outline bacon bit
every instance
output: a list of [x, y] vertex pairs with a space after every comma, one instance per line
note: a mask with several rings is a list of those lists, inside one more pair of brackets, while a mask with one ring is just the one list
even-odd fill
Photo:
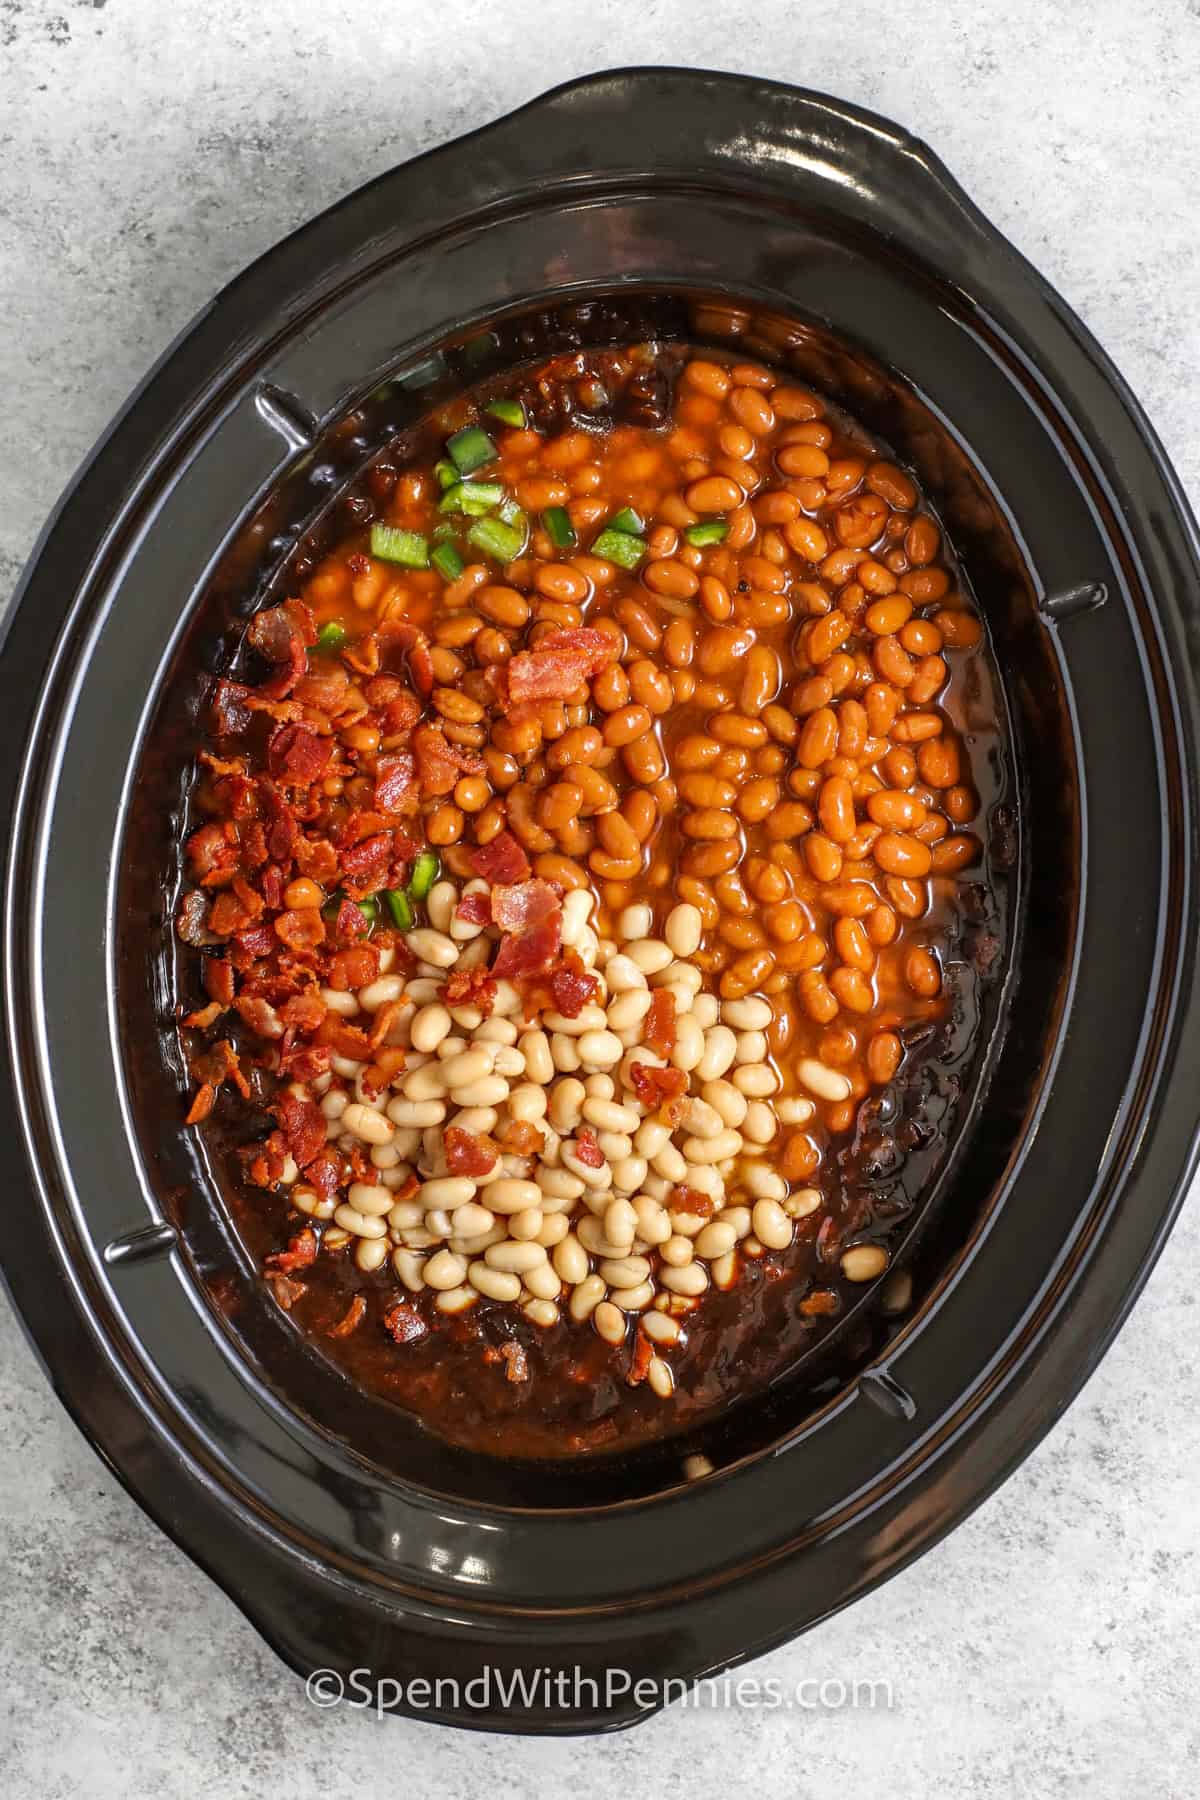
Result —
[[510, 1339], [500, 1347], [500, 1355], [506, 1364], [505, 1372], [507, 1381], [516, 1384], [529, 1379], [529, 1369], [526, 1351], [518, 1342]]
[[499, 696], [511, 705], [537, 704], [570, 698], [588, 681], [620, 656], [620, 647], [615, 637], [590, 627], [552, 631], [541, 639], [534, 650], [520, 652], [503, 665], [489, 671]]
[[350, 878], [356, 887], [379, 885], [391, 862], [393, 853], [393, 840], [390, 832], [383, 832], [367, 838], [342, 851], [340, 860], [343, 873]]
[[370, 632], [361, 637], [357, 642], [342, 651], [343, 661], [357, 673], [372, 677], [379, 672], [381, 658], [379, 641], [376, 632]]
[[486, 969], [477, 967], [464, 970], [455, 970], [449, 974], [441, 990], [441, 997], [448, 1006], [476, 1006], [485, 1017], [490, 1016], [494, 1006], [497, 992], [497, 981]]
[[455, 916], [462, 921], [473, 925], [486, 926], [492, 923], [491, 898], [489, 894], [477, 891], [465, 896], [456, 908]]
[[268, 862], [271, 853], [266, 829], [261, 820], [253, 819], [245, 822], [241, 829], [241, 857], [244, 868], [257, 869]]
[[486, 845], [474, 846], [468, 852], [468, 859], [475, 875], [491, 884], [499, 883], [508, 884], [525, 881], [531, 875], [531, 866], [525, 851], [513, 834], [506, 830], [501, 832]]
[[665, 1058], [669, 1056], [675, 1045], [676, 1037], [676, 1009], [674, 995], [664, 989], [656, 989], [642, 1029], [643, 1043], [656, 1054]]
[[670, 1200], [670, 1209], [702, 1217], [709, 1217], [713, 1211], [713, 1202], [711, 1197], [681, 1183], [673, 1188]]
[[310, 783], [323, 773], [330, 759], [333, 747], [331, 739], [320, 737], [303, 724], [285, 724], [279, 726], [269, 741], [267, 754], [270, 771], [279, 779], [303, 785]]
[[483, 759], [476, 753], [449, 742], [441, 728], [432, 724], [423, 724], [413, 732], [412, 741], [422, 796], [426, 798], [450, 793], [461, 774], [478, 775], [486, 768]]
[[444, 1133], [444, 1144], [447, 1167], [451, 1174], [478, 1177], [488, 1173], [495, 1165], [500, 1149], [489, 1136], [475, 1134], [459, 1127], [449, 1126]]
[[264, 925], [238, 932], [235, 939], [237, 949], [243, 953], [247, 965], [253, 961], [270, 955], [276, 947], [276, 940], [273, 932], [269, 926]]
[[402, 1302], [393, 1306], [383, 1315], [382, 1324], [398, 1345], [414, 1342], [428, 1335], [429, 1327], [420, 1312], [412, 1305]]
[[338, 1339], [347, 1337], [355, 1331], [366, 1315], [368, 1305], [361, 1294], [355, 1294], [345, 1314], [339, 1322], [328, 1329], [326, 1335], [331, 1338]]
[[331, 1153], [326, 1153], [308, 1164], [305, 1170], [306, 1179], [323, 1198], [330, 1198], [337, 1190], [341, 1178], [339, 1168]]
[[193, 948], [209, 945], [216, 940], [208, 927], [209, 901], [199, 889], [191, 889], [181, 900], [176, 919], [176, 931], [181, 941]]
[[379, 968], [379, 952], [374, 944], [363, 944], [336, 951], [330, 958], [326, 985], [338, 992], [356, 991], [376, 978]]
[[595, 1132], [591, 1127], [583, 1126], [576, 1131], [574, 1139], [574, 1152], [577, 1160], [585, 1166], [592, 1168], [602, 1168], [605, 1163], [605, 1157], [599, 1146]]
[[677, 1099], [686, 1091], [688, 1083], [686, 1072], [673, 1068], [658, 1068], [650, 1064], [632, 1062], [629, 1071], [630, 1083], [639, 1101], [653, 1112]]
[[564, 953], [563, 962], [551, 973], [550, 986], [555, 1010], [567, 1018], [577, 1018], [583, 1009], [599, 992], [599, 979], [584, 968], [576, 952], [569, 950]]
[[327, 1046], [289, 1043], [285, 1040], [285, 1044], [280, 1054], [279, 1073], [301, 1081], [310, 1082], [329, 1071], [333, 1051]]
[[384, 813], [407, 812], [415, 811], [418, 803], [416, 760], [408, 751], [379, 757], [376, 764], [376, 781], [374, 791], [374, 806]]
[[306, 1292], [306, 1284], [291, 1280], [288, 1276], [273, 1272], [266, 1277], [267, 1284], [271, 1289], [278, 1305], [285, 1311], [290, 1311], [295, 1302]]
[[516, 1155], [526, 1156], [540, 1153], [545, 1144], [545, 1134], [530, 1121], [514, 1120], [507, 1126], [499, 1142], [506, 1152]]
[[326, 1010], [325, 1004], [317, 992], [310, 990], [292, 995], [279, 1009], [279, 1016], [286, 1027], [305, 1034], [310, 1034], [318, 1029], [325, 1016]]
[[835, 1291], [828, 1289], [815, 1289], [800, 1302], [798, 1309], [803, 1316], [825, 1316], [835, 1314], [840, 1309], [840, 1299]]
[[273, 1269], [286, 1274], [293, 1274], [310, 1266], [315, 1262], [319, 1247], [315, 1232], [310, 1227], [306, 1227], [289, 1240], [287, 1250], [269, 1255], [264, 1262], [264, 1269]]
[[543, 922], [562, 909], [558, 891], [546, 881], [539, 878], [516, 885], [494, 885], [491, 892], [491, 908], [493, 921], [503, 932], [519, 932]]
[[218, 1077], [218, 1081], [231, 1080], [237, 1088], [243, 1099], [249, 1099], [251, 1090], [249, 1084], [242, 1072], [237, 1054], [231, 1042], [227, 1039], [222, 1039], [214, 1046], [213, 1055], [218, 1060], [222, 1071]]
[[314, 949], [325, 940], [325, 925], [317, 908], [311, 907], [298, 910], [287, 910], [277, 915], [273, 923], [274, 932], [280, 940], [292, 950]]
[[368, 1061], [370, 1057], [370, 1047], [365, 1031], [334, 1014], [329, 1014], [323, 1022], [318, 1035], [318, 1041], [329, 1046], [334, 1054], [356, 1061]]
[[[337, 850], [324, 838], [315, 839], [297, 836], [293, 844], [291, 854], [295, 857], [297, 870], [322, 887], [329, 887], [337, 878]], [[278, 848], [272, 848], [272, 855], [279, 855]]]
[[639, 1328], [636, 1333], [632, 1358], [626, 1380], [628, 1385], [632, 1387], [637, 1386], [646, 1379], [654, 1352], [653, 1347], [643, 1330]]
[[201, 1009], [186, 1015], [181, 1022], [185, 1027], [202, 1030], [206, 1029], [214, 1023], [223, 1014], [226, 1009], [221, 1003], [214, 1001]]
[[252, 689], [222, 676], [217, 682], [210, 703], [210, 722], [214, 735], [219, 737], [240, 735], [248, 730], [253, 720], [253, 714], [244, 704]]
[[382, 726], [384, 735], [389, 738], [408, 736], [420, 719], [422, 711], [421, 702], [410, 692], [405, 690], [383, 707]]
[[387, 1046], [376, 1052], [376, 1059], [364, 1068], [361, 1074], [363, 1090], [372, 1098], [377, 1098], [406, 1066], [406, 1052], [401, 1046]]
[[279, 1122], [288, 1150], [299, 1167], [304, 1170], [322, 1151], [326, 1142], [325, 1120], [316, 1103], [285, 1091], [279, 1095], [272, 1109]]
[[552, 915], [527, 930], [504, 937], [492, 967], [491, 973], [497, 978], [527, 978], [541, 974], [551, 966], [560, 948], [561, 936], [561, 910], [556, 910]]
[[234, 997], [234, 974], [232, 966], [227, 957], [204, 957], [201, 972], [202, 983], [207, 994], [214, 1000], [225, 1006], [231, 1005]]
[[211, 1114], [215, 1101], [216, 1089], [213, 1083], [205, 1081], [198, 1088], [185, 1119], [185, 1125], [193, 1125], [204, 1121]]
[[197, 880], [202, 880], [216, 870], [236, 867], [239, 860], [239, 852], [236, 843], [231, 843], [220, 825], [210, 822], [198, 828], [186, 839], [185, 852]]
[[403, 1012], [411, 1009], [413, 1003], [403, 997], [387, 1002], [378, 1008], [374, 1014], [368, 1038], [368, 1042], [372, 1051], [377, 1051], [383, 1045], [388, 1034]]

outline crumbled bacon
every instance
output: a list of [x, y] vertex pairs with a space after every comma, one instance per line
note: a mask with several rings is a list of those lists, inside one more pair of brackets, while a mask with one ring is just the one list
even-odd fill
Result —
[[289, 1312], [295, 1303], [306, 1291], [305, 1284], [294, 1280], [280, 1273], [272, 1272], [265, 1277], [280, 1308]]
[[379, 970], [379, 951], [374, 944], [362, 944], [336, 951], [330, 958], [326, 985], [338, 992], [355, 991], [375, 979]]
[[840, 1304], [839, 1295], [832, 1289], [814, 1289], [800, 1301], [798, 1311], [805, 1316], [826, 1316], [834, 1314], [839, 1310]]
[[711, 1197], [685, 1184], [679, 1184], [672, 1189], [670, 1200], [671, 1209], [677, 1211], [699, 1217], [709, 1217], [713, 1211], [713, 1201]]
[[213, 733], [218, 737], [242, 735], [247, 730], [253, 721], [253, 714], [244, 704], [252, 689], [223, 676], [217, 681], [210, 703], [210, 717]]
[[454, 970], [448, 976], [441, 990], [441, 997], [449, 1007], [476, 1006], [485, 1017], [490, 1016], [494, 1006], [497, 990], [496, 980], [487, 969], [475, 967], [463, 970]]
[[281, 724], [272, 735], [267, 749], [268, 765], [275, 778], [302, 784], [309, 784], [324, 772], [332, 753], [332, 739], [318, 735], [302, 723]]
[[325, 927], [319, 911], [314, 907], [298, 910], [287, 910], [277, 915], [274, 921], [274, 930], [279, 939], [292, 950], [314, 949], [324, 941]]
[[524, 881], [531, 875], [531, 866], [525, 851], [513, 834], [506, 830], [501, 832], [487, 844], [472, 847], [468, 852], [468, 859], [476, 876], [492, 884], [510, 884]]
[[539, 640], [535, 649], [517, 653], [507, 662], [489, 671], [500, 697], [512, 706], [531, 705], [570, 698], [590, 679], [619, 657], [620, 645], [615, 636], [588, 626], [551, 632]]
[[199, 1124], [211, 1114], [215, 1102], [216, 1090], [213, 1083], [205, 1081], [198, 1088], [185, 1119], [185, 1125]]
[[382, 813], [412, 812], [418, 804], [417, 769], [414, 756], [406, 751], [379, 757], [376, 766], [376, 780], [374, 792], [374, 805]]
[[305, 1227], [290, 1239], [286, 1251], [277, 1252], [267, 1257], [264, 1266], [286, 1274], [296, 1273], [312, 1265], [318, 1255], [318, 1241], [312, 1227]]
[[447, 1167], [451, 1174], [478, 1177], [485, 1175], [494, 1167], [499, 1152], [498, 1147], [490, 1137], [475, 1134], [460, 1127], [449, 1126], [444, 1133], [444, 1144]]
[[673, 1067], [659, 1068], [653, 1065], [635, 1061], [630, 1064], [630, 1083], [638, 1100], [650, 1110], [654, 1112], [680, 1098], [688, 1087], [688, 1078], [684, 1072]]
[[302, 1098], [285, 1090], [276, 1099], [273, 1110], [278, 1119], [288, 1150], [299, 1167], [304, 1170], [320, 1153], [326, 1142], [325, 1119], [314, 1101]]
[[354, 1332], [367, 1314], [367, 1304], [362, 1294], [354, 1294], [347, 1311], [339, 1321], [328, 1329], [327, 1336], [336, 1339], [345, 1338]]
[[596, 976], [584, 968], [577, 954], [569, 950], [564, 953], [562, 962], [550, 973], [550, 985], [554, 1008], [565, 1017], [576, 1019], [584, 1009], [599, 993], [599, 982]]
[[492, 921], [504, 932], [519, 932], [542, 923], [562, 908], [557, 890], [543, 879], [535, 879], [516, 885], [495, 885], [491, 892]]
[[191, 889], [181, 900], [176, 919], [176, 931], [182, 942], [194, 948], [212, 944], [215, 940], [214, 935], [208, 927], [209, 901], [199, 889]]
[[601, 1168], [605, 1165], [604, 1152], [600, 1149], [594, 1129], [585, 1125], [576, 1131], [574, 1139], [574, 1152], [576, 1159], [586, 1167]]
[[449, 742], [441, 728], [432, 724], [423, 724], [413, 731], [412, 742], [422, 796], [427, 798], [446, 794], [452, 791], [461, 774], [481, 774], [485, 765], [480, 755]]
[[506, 1379], [511, 1383], [519, 1383], [529, 1379], [528, 1358], [524, 1347], [513, 1339], [500, 1346], [500, 1353], [506, 1365]]
[[214, 1001], [202, 1008], [186, 1015], [182, 1021], [184, 1026], [191, 1029], [206, 1030], [221, 1016], [226, 1009], [218, 1002]]
[[382, 1323], [397, 1344], [401, 1345], [417, 1341], [428, 1334], [429, 1328], [424, 1318], [414, 1305], [400, 1301], [383, 1314]]
[[234, 995], [234, 972], [227, 956], [211, 956], [203, 959], [201, 977], [205, 992], [214, 1000], [226, 1007], [232, 1003]]
[[654, 1353], [652, 1344], [640, 1327], [636, 1332], [632, 1357], [626, 1380], [630, 1387], [636, 1386], [646, 1379]]
[[379, 883], [389, 867], [393, 853], [393, 841], [390, 832], [381, 832], [351, 846], [341, 852], [340, 860], [343, 873], [359, 886], [369, 883]]
[[456, 909], [455, 916], [465, 923], [487, 927], [492, 921], [491, 900], [489, 893], [477, 891], [464, 896]]
[[676, 1037], [676, 1006], [673, 994], [664, 989], [656, 989], [642, 1029], [643, 1043], [657, 1055], [665, 1058], [669, 1056], [675, 1045]]
[[237, 843], [229, 840], [223, 827], [215, 823], [206, 823], [191, 834], [186, 842], [185, 852], [196, 880], [203, 880], [219, 869], [236, 868], [240, 858]]
[[552, 915], [527, 930], [504, 937], [490, 972], [497, 978], [521, 979], [539, 975], [550, 967], [561, 945], [561, 910], [556, 910]]

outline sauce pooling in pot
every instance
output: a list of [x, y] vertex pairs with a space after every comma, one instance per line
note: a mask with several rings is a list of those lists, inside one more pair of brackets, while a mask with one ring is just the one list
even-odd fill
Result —
[[371, 471], [369, 519], [329, 554], [294, 597], [251, 621], [245, 677], [215, 684], [177, 931], [194, 950], [203, 993], [184, 1021], [196, 1084], [188, 1123], [265, 1106], [264, 1131], [239, 1154], [244, 1207], [274, 1298], [350, 1372], [458, 1442], [523, 1457], [582, 1453], [677, 1429], [779, 1373], [889, 1270], [889, 1235], [938, 1166], [975, 1040], [981, 994], [1001, 960], [984, 833], [997, 796], [999, 730], [981, 628], [914, 480], [818, 396], [757, 366], [644, 347], [559, 358], [497, 398], [468, 397], [428, 426], [429, 451]]

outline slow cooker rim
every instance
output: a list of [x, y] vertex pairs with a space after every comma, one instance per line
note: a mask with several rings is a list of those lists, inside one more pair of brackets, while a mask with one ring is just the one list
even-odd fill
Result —
[[[1144, 426], [1140, 419], [1136, 404], [1132, 402], [1119, 377], [1114, 377], [1114, 373], [1109, 369], [1109, 379], [1117, 388], [1118, 393], [1124, 401], [1135, 436], [1140, 432], [1143, 445], [1150, 451], [1152, 460], [1158, 465], [1157, 473], [1160, 479], [1165, 480], [1168, 488], [1173, 488], [1173, 481], [1169, 469], [1164, 467], [1161, 452], [1153, 435]], [[88, 471], [101, 455], [105, 444], [110, 440], [111, 432], [97, 449], [95, 455], [87, 465], [68, 492], [39, 543], [26, 575], [21, 585], [20, 593], [24, 594], [32, 583], [38, 560], [45, 549], [56, 523], [62, 519], [63, 514]], [[815, 97], [820, 103], [824, 111], [858, 123], [869, 121], [873, 127], [883, 126], [894, 142], [902, 142], [907, 146], [912, 146], [915, 141], [907, 138], [904, 134], [898, 134], [883, 121], [873, 120], [870, 115], [860, 114], [857, 109], [849, 108], [842, 109], [835, 103], [828, 102], [824, 97]], [[524, 113], [575, 92], [585, 92], [593, 86], [614, 80], [616, 76], [605, 76], [595, 77], [591, 82], [567, 85], [557, 90], [543, 100], [532, 102], [530, 108], [522, 109]], [[1126, 1297], [1125, 1306], [1131, 1304], [1150, 1261], [1157, 1252], [1157, 1248], [1169, 1225], [1169, 1218], [1164, 1216], [1160, 1224], [1159, 1231], [1148, 1252], [1146, 1259], [1140, 1267], [1134, 1288]], [[152, 384], [156, 375], [170, 359], [172, 352], [168, 352], [167, 356], [139, 391], [119, 420], [118, 425], [127, 417], [129, 412], [134, 410], [140, 397], [146, 395], [146, 386]], [[760, 100], [763, 87], [770, 84], [751, 83], [737, 77], [721, 77], [722, 82], [753, 89]], [[1088, 342], [1081, 328], [1076, 327], [1073, 333], [1081, 343], [1081, 347], [1090, 354], [1093, 347]], [[741, 1652], [742, 1655], [755, 1653], [756, 1649], [765, 1648], [767, 1641], [778, 1641], [779, 1637], [788, 1635], [785, 1627], [784, 1631], [758, 1645], [753, 1649]], [[1175, 499], [1183, 514], [1184, 536], [1187, 530], [1185, 504], [1175, 489]], [[1064, 307], [1060, 309], [1060, 317], [1070, 330], [1074, 323]], [[1003, 245], [991, 228], [987, 227], [989, 237], [1001, 243], [1001, 248], [1012, 256], [1016, 255], [1008, 247]], [[642, 73], [656, 79], [675, 72], [653, 70]], [[1017, 1459], [1027, 1453], [1028, 1449], [1032, 1447], [1031, 1443], [1025, 1442], [1017, 1454]], [[351, 196], [349, 200], [343, 201], [335, 211], [350, 205], [361, 196]], [[263, 262], [269, 262], [276, 253], [270, 251], [265, 259], [261, 259], [259, 264], [254, 265], [254, 269], [260, 269]], [[391, 176], [383, 175], [371, 187], [395, 178], [394, 170]], [[1111, 1330], [1115, 1331], [1124, 1312], [1124, 1307], [1120, 1315], [1114, 1319]], [[796, 97], [794, 91], [782, 90], [788, 99], [794, 101]], [[463, 144], [474, 141], [473, 140], [461, 140], [459, 145], [450, 147], [456, 150], [461, 149]], [[129, 503], [132, 507], [136, 494], [136, 490], [132, 490]], [[310, 226], [301, 228], [301, 233], [294, 235], [302, 236], [304, 232], [314, 228]], [[238, 281], [245, 281], [255, 270], [251, 270]], [[432, 156], [442, 155], [446, 152], [435, 151], [428, 153]], [[1104, 360], [1099, 358], [1102, 375], [1104, 371]], [[219, 300], [213, 310], [215, 312], [223, 302]], [[495, 129], [494, 127], [484, 127], [484, 132]], [[506, 126], [512, 119], [499, 122]], [[228, 290], [222, 300], [228, 297], [232, 290]], [[976, 1498], [975, 1503], [984, 1496], [980, 1493]], [[689, 74], [686, 79], [692, 80], [696, 78]], [[1194, 559], [1194, 544], [1190, 549]], [[1102, 1347], [1096, 1351], [1097, 1357], [1102, 1351]], [[289, 244], [294, 242], [294, 238], [285, 241]], [[192, 1554], [197, 1553], [189, 1546], [184, 1546], [189, 1548]], [[522, 114], [510, 116], [518, 119]], [[633, 79], [632, 74], [623, 79]], [[1003, 1472], [996, 1479], [1003, 1479]], [[114, 426], [114, 433], [118, 427]], [[910, 148], [907, 153], [912, 153]], [[1081, 1374], [1080, 1381], [1084, 1378]]]

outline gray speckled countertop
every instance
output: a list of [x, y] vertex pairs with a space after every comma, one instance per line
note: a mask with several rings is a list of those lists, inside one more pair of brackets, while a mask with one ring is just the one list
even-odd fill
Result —
[[[1138, 391], [1195, 501], [1200, 501], [1200, 12], [1199, 0], [1021, 0], [863, 1], [854, 9], [794, 7], [781, 0], [649, 0], [604, 8], [563, 0], [551, 12], [526, 0], [467, 13], [348, 0], [0, 0], [0, 383], [8, 425], [0, 461], [0, 599], [6, 599], [46, 513], [79, 460], [143, 371], [218, 286], [284, 232], [376, 173], [575, 74], [623, 62], [685, 62], [775, 75], [881, 109], [926, 137], [985, 209], [1081, 313]], [[329, 1800], [386, 1791], [501, 1800], [527, 1791], [680, 1795], [739, 1789], [777, 1800], [888, 1792], [896, 1799], [1074, 1796], [1179, 1800], [1194, 1790], [1200, 1742], [1194, 1701], [1200, 1624], [1196, 1279], [1200, 1226], [1191, 1204], [1117, 1345], [1066, 1418], [1002, 1491], [921, 1564], [805, 1639], [753, 1665], [760, 1677], [888, 1681], [890, 1709], [669, 1711], [618, 1740], [546, 1743], [471, 1736], [340, 1709], [319, 1713], [226, 1599], [145, 1519], [75, 1432], [0, 1301], [0, 1790], [11, 1800], [225, 1800], [277, 1791]]]

